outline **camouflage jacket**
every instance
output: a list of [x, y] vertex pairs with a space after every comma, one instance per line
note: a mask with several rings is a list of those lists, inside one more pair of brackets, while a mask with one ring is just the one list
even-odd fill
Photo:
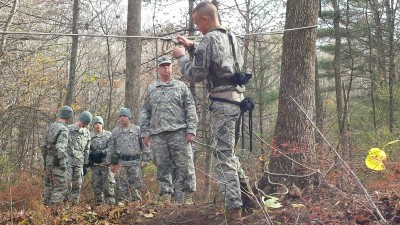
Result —
[[136, 125], [131, 124], [131, 126], [126, 130], [121, 126], [116, 127], [112, 132], [111, 135], [108, 147], [107, 162], [109, 163], [111, 160], [111, 154], [115, 154], [121, 157], [124, 156], [135, 156], [140, 154], [142, 161], [150, 161], [150, 152], [149, 148], [145, 148], [142, 142], [140, 132], [140, 127]]
[[77, 124], [70, 124], [72, 125], [68, 125], [69, 133], [68, 146], [67, 150], [68, 154], [68, 164], [75, 166], [83, 166], [83, 164], [88, 164], [88, 157], [90, 146], [90, 139], [91, 139], [89, 130], [86, 128], [81, 128], [76, 125]]
[[[228, 31], [222, 27], [218, 27], [211, 30], [204, 36], [200, 43], [195, 43], [194, 47], [188, 51], [194, 56], [193, 60], [187, 55], [178, 59], [179, 66], [181, 67], [181, 72], [190, 80], [196, 82], [200, 82], [206, 79], [209, 85], [209, 91], [214, 92], [233, 91], [244, 92], [244, 86], [231, 85], [227, 85], [214, 88], [211, 82], [211, 77], [215, 77], [222, 79], [231, 77], [235, 72], [235, 66], [234, 68], [235, 61], [232, 52], [232, 48], [228, 36]], [[240, 67], [243, 65], [243, 59], [235, 36], [232, 34], [234, 46], [235, 44], [236, 59]]]
[[[108, 146], [111, 135], [111, 132], [109, 131], [103, 130], [103, 132], [99, 133], [91, 132], [90, 151], [100, 150], [105, 154], [107, 154], [108, 150]], [[102, 162], [105, 162], [105, 158], [104, 159], [103, 157]]]
[[48, 127], [44, 136], [43, 141], [41, 145], [42, 150], [47, 156], [47, 154], [56, 155], [59, 159], [66, 158], [67, 154], [68, 137], [69, 135], [67, 126], [64, 123], [60, 122], [54, 122]]
[[186, 133], [191, 133], [196, 135], [197, 125], [198, 120], [196, 112], [195, 103], [192, 95], [186, 84], [181, 81], [173, 80], [166, 83], [161, 83], [160, 81], [156, 81], [149, 85], [144, 101], [141, 113], [141, 127], [142, 137], [156, 134], [167, 131], [175, 131], [181, 129], [186, 129]]

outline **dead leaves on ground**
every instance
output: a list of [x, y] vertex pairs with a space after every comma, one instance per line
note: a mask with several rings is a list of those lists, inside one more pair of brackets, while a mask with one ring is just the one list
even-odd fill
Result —
[[155, 216], [158, 212], [149, 205], [141, 205], [138, 203], [130, 203], [116, 206], [108, 205], [101, 205], [93, 208], [87, 205], [81, 206], [75, 206], [71, 207], [67, 206], [50, 208], [41, 206], [42, 210], [30, 211], [20, 211], [11, 213], [7, 212], [0, 213], [0, 224], [17, 224], [21, 225], [30, 224], [93, 224], [108, 225], [119, 224], [121, 223], [121, 219], [124, 215], [129, 214], [130, 221], [124, 221], [125, 223], [134, 224], [140, 223], [147, 219]]

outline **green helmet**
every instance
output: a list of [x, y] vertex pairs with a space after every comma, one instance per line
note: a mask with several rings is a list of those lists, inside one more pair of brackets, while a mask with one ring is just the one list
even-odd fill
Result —
[[85, 111], [81, 113], [79, 119], [82, 122], [86, 124], [90, 124], [92, 120], [93, 116], [92, 115], [89, 111]]
[[103, 125], [104, 125], [104, 122], [102, 117], [100, 116], [95, 116], [92, 121], [93, 124], [100, 123]]
[[71, 119], [73, 116], [74, 115], [73, 112], [72, 108], [68, 106], [65, 106], [61, 107], [61, 108], [59, 112], [59, 118], [64, 119]]
[[128, 116], [126, 117], [131, 118], [131, 113], [129, 108], [122, 107], [119, 112], [119, 116]]

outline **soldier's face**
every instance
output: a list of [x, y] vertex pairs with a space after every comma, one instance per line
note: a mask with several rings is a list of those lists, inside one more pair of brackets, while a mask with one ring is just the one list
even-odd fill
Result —
[[98, 132], [100, 132], [102, 129], [103, 125], [100, 123], [95, 123], [93, 126], [94, 130]]
[[207, 33], [209, 29], [208, 27], [209, 21], [209, 17], [202, 15], [196, 12], [195, 12], [192, 17], [194, 22], [197, 27], [198, 30], [204, 34], [206, 34]]
[[130, 121], [128, 117], [126, 116], [120, 116], [119, 119], [120, 124], [122, 125], [126, 125], [130, 123]]
[[159, 65], [157, 69], [159, 74], [161, 75], [159, 76], [166, 77], [170, 77], [172, 74], [172, 64], [166, 63]]

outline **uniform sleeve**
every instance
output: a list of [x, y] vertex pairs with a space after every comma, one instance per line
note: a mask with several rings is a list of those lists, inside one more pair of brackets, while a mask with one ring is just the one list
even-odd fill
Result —
[[140, 149], [142, 157], [142, 161], [147, 162], [151, 159], [151, 155], [150, 148], [144, 145], [142, 141], [140, 129], [139, 127], [139, 138], [138, 142], [139, 140]]
[[66, 129], [62, 129], [64, 130], [61, 130], [59, 134], [58, 134], [56, 146], [57, 155], [59, 159], [62, 159], [67, 157], [67, 153], [68, 139], [69, 131]]
[[190, 60], [189, 56], [184, 56], [178, 59], [178, 62], [181, 69], [182, 74], [187, 77], [190, 81], [199, 82], [203, 81], [208, 77], [209, 73], [209, 69], [211, 65], [211, 53], [212, 55], [211, 46], [211, 41], [208, 37], [204, 37], [202, 41], [198, 44], [193, 56], [193, 60]]
[[89, 163], [89, 159], [90, 143], [90, 134], [91, 133], [87, 132], [88, 138], [84, 151], [84, 164], [88, 164]]
[[106, 163], [111, 163], [111, 156], [113, 153], [115, 149], [114, 143], [115, 145], [114, 137], [114, 133], [113, 131], [110, 137], [109, 137], [107, 152], [106, 159]]
[[41, 142], [40, 147], [42, 151], [42, 152], [47, 151], [47, 144], [48, 146], [47, 140], [47, 136], [49, 129], [50, 128], [46, 128], [45, 132], [43, 133]]
[[110, 133], [106, 135], [106, 140], [105, 147], [106, 148], [102, 149], [103, 154], [107, 155], [107, 154], [109, 151], [110, 139], [111, 133]]
[[184, 85], [185, 90], [184, 93], [184, 102], [186, 118], [187, 128], [187, 133], [190, 133], [196, 135], [196, 134], [198, 119], [196, 111], [195, 102], [192, 95], [190, 91], [186, 85]]
[[[140, 125], [140, 131], [141, 135], [140, 136], [141, 138], [146, 137], [148, 137], [150, 134], [150, 128], [151, 116], [150, 101], [148, 96], [147, 94], [144, 100], [141, 112]], [[148, 89], [147, 92], [149, 91]]]

